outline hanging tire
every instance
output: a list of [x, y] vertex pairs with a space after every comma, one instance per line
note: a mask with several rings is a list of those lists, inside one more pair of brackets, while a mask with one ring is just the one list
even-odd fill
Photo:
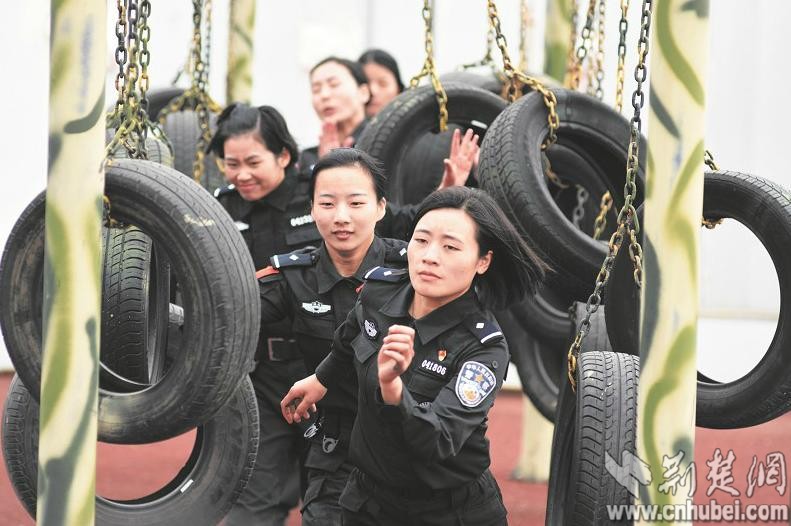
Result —
[[477, 73], [469, 71], [453, 71], [444, 74], [439, 77], [444, 87], [445, 83], [455, 83], [464, 84], [485, 90], [499, 96], [502, 92], [503, 85], [500, 79], [491, 72], [483, 73]]
[[[164, 142], [150, 134], [146, 138], [145, 142], [147, 155], [148, 160], [171, 167], [173, 167], [174, 160], [169, 146]], [[130, 157], [125, 147], [119, 145], [113, 152], [112, 157], [117, 159]], [[106, 145], [114, 138], [115, 130], [108, 128], [106, 131]]]
[[146, 386], [156, 383], [164, 374], [164, 363], [168, 338], [168, 326], [170, 287], [169, 265], [165, 262], [161, 250], [156, 250], [149, 237], [133, 225], [122, 228], [104, 228], [104, 252], [100, 358], [106, 368], [131, 381]]
[[577, 372], [577, 392], [573, 392], [567, 380], [563, 386], [555, 421], [545, 523], [549, 526], [614, 524], [607, 514], [608, 505], [631, 505], [633, 500], [631, 494], [606, 470], [607, 456], [622, 466], [625, 451], [635, 455], [635, 445], [637, 410], [637, 387], [639, 376], [639, 358], [619, 353], [590, 351], [580, 354]]
[[[259, 418], [255, 393], [250, 379], [245, 377], [225, 406], [211, 419], [197, 429], [195, 444], [189, 457], [175, 478], [158, 491], [144, 497], [128, 501], [115, 501], [96, 495], [96, 524], [130, 525], [217, 524], [238, 498], [249, 480], [255, 463], [259, 440]], [[3, 414], [2, 434], [3, 454], [11, 483], [18, 498], [31, 517], [36, 517], [37, 493], [39, 424], [39, 406], [16, 375], [10, 385]]]
[[[125, 394], [99, 390], [99, 440], [117, 443], [145, 443], [172, 437], [208, 420], [223, 406], [250, 367], [258, 335], [259, 305], [253, 264], [243, 239], [225, 211], [217, 201], [187, 178], [171, 169], [149, 161], [116, 160], [106, 169], [105, 194], [110, 200], [113, 220], [135, 225], [150, 236], [157, 247], [162, 247], [179, 284], [185, 307], [182, 345], [167, 373], [158, 383], [142, 391]], [[41, 306], [44, 253], [44, 196], [43, 192], [28, 206], [12, 229], [0, 263], [0, 324], [11, 359], [22, 380], [34, 396], [38, 397], [41, 372]]]
[[[788, 249], [791, 244], [791, 194], [781, 186], [761, 178], [730, 171], [717, 171], [704, 174], [703, 215], [707, 219], [733, 218], [752, 231], [770, 255], [778, 277], [781, 301], [778, 323], [772, 342], [757, 366], [743, 377], [731, 382], [719, 383], [698, 374], [696, 422], [699, 426], [717, 429], [728, 429], [754, 426], [771, 420], [791, 410], [791, 253]], [[629, 262], [612, 273], [610, 286], [612, 299], [607, 302], [607, 316], [623, 320], [618, 325], [609, 324], [613, 343], [632, 352], [638, 352], [639, 294], [629, 295], [625, 290], [634, 288]]]
[[[557, 379], [550, 378], [554, 375], [559, 376], [559, 371], [547, 371], [545, 364], [555, 365], [551, 360], [546, 362], [543, 356], [549, 352], [544, 349], [548, 345], [541, 342], [526, 330], [526, 323], [516, 315], [512, 308], [496, 312], [495, 316], [505, 336], [511, 356], [511, 361], [515, 364], [523, 393], [528, 397], [539, 412], [551, 422], [553, 418], [557, 396]], [[561, 348], [556, 348], [557, 356], [563, 357], [563, 352]]]
[[[432, 86], [425, 86], [403, 92], [371, 120], [355, 146], [381, 161], [388, 175], [387, 198], [396, 203], [413, 203], [418, 202], [436, 188], [441, 180], [442, 170], [423, 168], [417, 172], [408, 172], [405, 168], [413, 170], [415, 165], [406, 166], [404, 162], [417, 140], [427, 133], [438, 134], [438, 106]], [[464, 129], [470, 128], [481, 137], [485, 135], [489, 126], [506, 105], [503, 99], [481, 89], [450, 82], [444, 85], [448, 100], [447, 108], [449, 128], [454, 125]]]
[[[180, 172], [191, 178], [193, 177], [193, 164], [196, 157], [198, 141], [201, 132], [197, 113], [191, 109], [167, 114], [163, 129], [173, 148], [173, 167]], [[204, 158], [204, 171], [201, 185], [212, 194], [217, 189], [227, 184], [223, 175], [219, 170], [213, 154], [206, 154]], [[210, 127], [213, 134], [216, 130], [216, 115], [210, 113]]]
[[147, 93], [148, 107], [148, 114], [151, 121], [158, 121], [159, 113], [175, 99], [183, 94], [185, 90], [182, 88], [174, 86], [168, 86], [170, 87], [158, 88], [154, 88]]
[[[574, 227], [559, 208], [548, 190], [542, 164], [541, 145], [548, 131], [546, 107], [540, 93], [529, 93], [505, 109], [490, 127], [481, 147], [479, 178], [482, 188], [496, 198], [507, 215], [555, 271], [547, 278], [550, 286], [564, 292], [569, 300], [585, 300], [592, 291], [595, 278], [605, 254], [606, 245]], [[613, 195], [615, 206], [621, 205], [630, 128], [628, 121], [615, 111], [599, 101], [583, 94], [558, 89], [556, 110], [559, 118], [558, 145], [572, 151], [589, 166], [589, 172], [596, 174], [589, 184], [600, 184]], [[638, 196], [643, 195], [642, 168], [637, 179]], [[641, 167], [645, 151], [644, 143], [641, 139]], [[548, 152], [551, 160], [553, 145]]]

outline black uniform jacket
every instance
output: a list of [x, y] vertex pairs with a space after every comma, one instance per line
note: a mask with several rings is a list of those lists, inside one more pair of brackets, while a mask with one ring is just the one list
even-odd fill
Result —
[[[502, 383], [508, 365], [509, 355], [505, 340], [492, 314], [482, 308], [472, 290], [418, 320], [413, 320], [408, 313], [414, 293], [406, 271], [380, 268], [369, 274], [354, 309], [335, 334], [332, 353], [315, 369], [318, 379], [331, 390], [348, 381], [349, 366], [354, 362], [359, 384], [358, 411], [351, 439], [351, 460], [361, 470], [385, 486], [415, 489], [441, 489], [458, 487], [478, 478], [490, 465], [489, 444], [485, 436], [488, 412]], [[404, 387], [400, 406], [384, 405], [378, 383], [377, 357], [383, 338], [392, 324], [410, 325], [415, 328], [414, 357], [408, 369], [401, 376]]]
[[318, 246], [321, 239], [310, 212], [309, 178], [301, 177], [294, 166], [286, 170], [286, 175], [282, 183], [268, 195], [261, 199], [253, 202], [244, 200], [233, 185], [217, 190], [215, 195], [235, 222], [247, 244], [257, 270], [266, 267], [272, 255], [291, 251], [307, 246]]
[[[292, 338], [296, 341], [309, 375], [329, 353], [336, 328], [343, 323], [357, 300], [357, 290], [363, 282], [365, 274], [373, 268], [385, 265], [402, 267], [406, 265], [406, 242], [375, 237], [358, 270], [353, 276], [343, 277], [339, 275], [323, 243], [318, 249], [306, 249], [272, 257], [272, 267], [259, 273], [266, 276], [259, 278], [262, 323], [271, 323], [286, 319], [290, 320]], [[331, 410], [353, 416], [357, 409], [357, 381], [350, 381], [339, 385], [328, 393], [319, 405], [324, 411]]]

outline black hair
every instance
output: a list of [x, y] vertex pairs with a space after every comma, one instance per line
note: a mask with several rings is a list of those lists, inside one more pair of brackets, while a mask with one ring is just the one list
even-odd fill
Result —
[[266, 106], [252, 107], [243, 103], [233, 103], [226, 107], [217, 118], [217, 129], [206, 149], [207, 153], [213, 153], [219, 158], [224, 159], [224, 145], [226, 140], [232, 137], [252, 133], [256, 134], [262, 141], [268, 150], [277, 156], [285, 149], [290, 155], [289, 168], [297, 162], [298, 152], [297, 144], [290, 132], [283, 116], [274, 107]]
[[325, 64], [330, 62], [334, 62], [346, 68], [354, 79], [358, 86], [368, 85], [368, 80], [360, 63], [334, 56], [329, 56], [314, 65], [310, 70], [309, 74], [312, 75], [316, 69]]
[[382, 164], [364, 151], [354, 148], [336, 148], [320, 158], [314, 166], [311, 174], [310, 187], [310, 195], [313, 200], [316, 179], [321, 171], [332, 168], [352, 166], [360, 168], [370, 176], [374, 184], [377, 200], [384, 198], [387, 178]]
[[384, 67], [390, 71], [394, 76], [398, 86], [398, 92], [402, 93], [405, 87], [401, 79], [398, 65], [394, 57], [389, 53], [383, 50], [374, 48], [367, 50], [360, 55], [358, 62], [363, 65], [371, 63], [377, 64]]
[[492, 197], [480, 189], [459, 186], [437, 190], [428, 195], [420, 204], [412, 227], [413, 231], [420, 219], [427, 213], [433, 210], [450, 208], [463, 210], [470, 216], [476, 225], [476, 237], [481, 258], [491, 249], [493, 255], [489, 268], [483, 275], [476, 275], [473, 282], [482, 303], [489, 308], [502, 308], [520, 300], [530, 293], [534, 293], [549, 267], [523, 239]]

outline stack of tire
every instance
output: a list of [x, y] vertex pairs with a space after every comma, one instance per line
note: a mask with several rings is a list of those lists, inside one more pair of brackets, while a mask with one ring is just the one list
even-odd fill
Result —
[[[110, 204], [104, 219], [98, 426], [98, 439], [108, 443], [139, 444], [165, 440], [197, 428], [195, 444], [187, 462], [174, 479], [156, 492], [130, 501], [116, 501], [96, 495], [96, 521], [104, 525], [218, 523], [240, 495], [250, 477], [258, 449], [259, 427], [255, 394], [247, 374], [252, 364], [260, 316], [254, 267], [244, 241], [222, 206], [190, 177], [158, 162], [117, 158], [105, 170], [105, 195]], [[41, 376], [45, 191], [32, 200], [14, 225], [0, 261], [0, 327], [17, 375], [12, 382], [3, 415], [3, 455], [16, 494], [31, 516], [35, 516], [38, 462], [38, 406]]]
[[[638, 319], [640, 294], [634, 283], [628, 250], [620, 250], [603, 297], [602, 307], [593, 314], [576, 366], [576, 392], [567, 378], [566, 353], [586, 312], [586, 304], [607, 249], [606, 241], [593, 240], [590, 229], [573, 226], [568, 208], [545, 176], [546, 162], [540, 149], [548, 131], [546, 107], [540, 94], [529, 93], [503, 111], [489, 127], [482, 144], [479, 177], [481, 187], [494, 196], [517, 228], [554, 270], [536, 296], [498, 316], [508, 340], [520, 343], [510, 345], [525, 391], [543, 415], [555, 423], [546, 524], [597, 524], [605, 522], [607, 504], [629, 504], [633, 496], [605, 469], [609, 458], [621, 465], [624, 453], [634, 453], [639, 371]], [[713, 172], [705, 174], [703, 218], [713, 221], [732, 217], [749, 228], [765, 246], [777, 269], [781, 292], [781, 313], [773, 342], [758, 365], [745, 377], [725, 384], [698, 374], [697, 424], [705, 427], [728, 428], [752, 426], [771, 420], [791, 409], [791, 346], [788, 342], [788, 309], [784, 309], [791, 283], [784, 269], [790, 264], [788, 251], [783, 249], [791, 240], [791, 193], [764, 179], [733, 172]], [[615, 199], [602, 240], [610, 239], [616, 211], [621, 207], [630, 124], [610, 108], [587, 95], [555, 89], [559, 121], [558, 140], [546, 152], [553, 170], [562, 181], [586, 188], [594, 204], [608, 190]], [[640, 206], [643, 191], [645, 145], [641, 137], [636, 206]], [[654, 326], [648, 319], [643, 326]]]

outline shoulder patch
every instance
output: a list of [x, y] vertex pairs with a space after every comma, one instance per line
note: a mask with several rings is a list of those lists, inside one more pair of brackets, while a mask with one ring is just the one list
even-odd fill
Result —
[[467, 361], [460, 367], [456, 382], [455, 391], [457, 397], [462, 404], [467, 407], [476, 407], [490, 394], [494, 391], [497, 385], [496, 377], [492, 371], [482, 363], [475, 361]]
[[302, 249], [289, 253], [272, 256], [270, 259], [273, 267], [277, 269], [289, 267], [294, 267], [313, 266], [317, 259], [313, 252], [314, 249]]
[[214, 191], [214, 195], [216, 198], [236, 191], [236, 189], [235, 185], [231, 184], [228, 185], [224, 187], [218, 188]]
[[369, 270], [365, 275], [366, 280], [394, 282], [398, 282], [408, 278], [408, 271], [404, 269], [396, 269], [378, 266]]
[[503, 334], [500, 328], [497, 324], [486, 319], [480, 315], [474, 315], [472, 316], [468, 316], [465, 320], [465, 325], [479, 340], [483, 344], [493, 343], [503, 339]]
[[279, 270], [278, 270], [271, 266], [269, 266], [264, 268], [257, 271], [255, 275], [257, 279], [260, 279], [270, 275], [279, 274]]
[[390, 262], [398, 264], [406, 264], [408, 260], [407, 257], [407, 244], [405, 241], [386, 238], [382, 238], [382, 239], [386, 245], [386, 250], [384, 258], [385, 262]]

